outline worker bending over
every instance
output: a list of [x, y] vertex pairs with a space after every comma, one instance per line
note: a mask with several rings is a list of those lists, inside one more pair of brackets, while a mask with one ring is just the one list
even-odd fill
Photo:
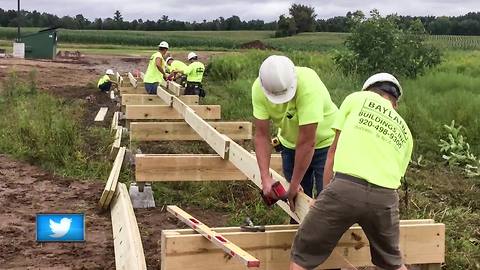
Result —
[[150, 57], [147, 69], [145, 73], [144, 79], [144, 83], [145, 89], [148, 94], [156, 94], [159, 83], [167, 80], [167, 74], [165, 70], [166, 65], [164, 59], [164, 58], [169, 48], [168, 42], [162, 41], [158, 47], [159, 51], [155, 53]]
[[400, 179], [405, 173], [410, 160], [413, 146], [412, 136], [406, 123], [396, 111], [398, 101], [402, 94], [402, 88], [395, 77], [387, 73], [378, 73], [367, 79], [361, 91], [349, 95], [344, 101], [332, 126], [336, 133], [335, 139], [329, 151], [324, 174], [324, 186], [328, 186], [320, 194], [301, 224], [294, 241], [291, 253], [291, 270], [304, 269], [314, 269], [328, 258], [342, 235], [352, 225], [358, 222], [369, 240], [372, 263], [378, 267], [387, 270], [406, 269], [402, 262], [399, 246], [399, 203], [397, 189], [400, 185]]
[[318, 194], [322, 189], [323, 172], [328, 149], [334, 138], [334, 133], [331, 128], [338, 108], [331, 100], [329, 92], [315, 71], [306, 67], [296, 67], [290, 59], [284, 56], [273, 55], [267, 58], [262, 64], [259, 71], [259, 76], [252, 85], [252, 92], [253, 114], [255, 118], [255, 150], [262, 183], [262, 189], [265, 196], [276, 197], [272, 190], [272, 185], [275, 181], [269, 172], [271, 153], [270, 119], [278, 130], [275, 140], [276, 149], [281, 151], [284, 177], [291, 183], [288, 193], [291, 208], [295, 209], [293, 201], [301, 185], [308, 196], [313, 196], [314, 185]]
[[115, 87], [119, 87], [118, 86], [117, 82], [114, 81], [112, 77], [113, 77], [114, 73], [112, 69], [107, 69], [105, 73], [99, 80], [97, 84], [97, 87], [103, 92], [107, 92], [111, 90], [112, 85], [114, 85]]
[[187, 66], [187, 65], [181, 61], [179, 60], [177, 60], [172, 57], [167, 57], [166, 61], [167, 67], [167, 73], [169, 73], [168, 80], [172, 81], [176, 81], [176, 80], [181, 78], [182, 77], [180, 72], [188, 67]]
[[185, 89], [185, 95], [198, 95], [201, 97], [205, 97], [205, 92], [202, 87], [202, 81], [205, 68], [204, 64], [198, 61], [198, 57], [196, 53], [190, 52], [187, 57], [187, 58], [190, 63], [186, 68], [184, 68], [181, 72], [187, 76], [187, 81]]

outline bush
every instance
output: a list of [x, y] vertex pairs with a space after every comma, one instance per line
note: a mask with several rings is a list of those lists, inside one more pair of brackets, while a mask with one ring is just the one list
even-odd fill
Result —
[[352, 28], [352, 33], [347, 39], [345, 43], [346, 50], [335, 54], [334, 60], [342, 72], [346, 74], [352, 74], [368, 75], [379, 72], [388, 72], [398, 76], [405, 76], [414, 78], [418, 75], [423, 74], [426, 69], [435, 66], [441, 62], [441, 58], [439, 50], [434, 47], [425, 45], [423, 42], [426, 36], [426, 33], [420, 21], [413, 22], [408, 30], [402, 30], [398, 25], [394, 16], [384, 18], [379, 15], [378, 11], [372, 10], [370, 19], [358, 18], [354, 18], [355, 22]]

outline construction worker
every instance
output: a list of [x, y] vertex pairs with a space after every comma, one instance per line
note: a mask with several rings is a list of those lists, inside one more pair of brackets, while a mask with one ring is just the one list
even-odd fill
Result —
[[159, 83], [163, 81], [167, 80], [167, 74], [165, 70], [166, 65], [164, 59], [164, 57], [169, 49], [169, 45], [166, 41], [162, 41], [158, 47], [159, 51], [153, 54], [150, 58], [149, 62], [144, 78], [144, 83], [145, 89], [148, 94], [156, 94]]
[[167, 67], [167, 71], [169, 74], [168, 79], [171, 80], [175, 81], [181, 77], [179, 72], [187, 68], [187, 65], [181, 61], [179, 60], [174, 59], [174, 58], [170, 56], [166, 58]]
[[399, 206], [397, 189], [400, 185], [400, 179], [405, 173], [410, 160], [413, 146], [412, 136], [406, 123], [396, 111], [398, 101], [402, 95], [402, 87], [395, 77], [387, 73], [380, 73], [372, 76], [366, 80], [361, 91], [349, 95], [344, 101], [332, 126], [336, 133], [334, 141], [329, 151], [324, 174], [324, 189], [312, 206], [299, 228], [292, 247], [290, 269], [314, 269], [328, 258], [342, 235], [353, 223], [359, 223], [366, 235], [370, 244], [372, 263], [382, 269], [392, 270], [405, 269], [399, 249]]
[[105, 73], [99, 80], [97, 84], [97, 87], [103, 92], [107, 92], [111, 90], [112, 85], [116, 86], [117, 88], [118, 84], [112, 78], [114, 75], [114, 73], [112, 69], [107, 69]]
[[[306, 67], [296, 67], [290, 59], [284, 56], [273, 55], [267, 58], [262, 64], [259, 71], [259, 76], [252, 85], [252, 92], [253, 114], [255, 118], [255, 150], [262, 181], [262, 188], [264, 196], [275, 197], [272, 191], [272, 185], [275, 181], [271, 176], [269, 172], [271, 153], [271, 142], [274, 141], [277, 151], [281, 151], [284, 177], [291, 183], [288, 192], [291, 201], [301, 187], [308, 196], [314, 196], [314, 186], [316, 186], [316, 195], [322, 190], [322, 177], [328, 149], [334, 139], [334, 133], [330, 128], [334, 120], [338, 108], [331, 100], [329, 92], [315, 71]], [[271, 140], [270, 131], [270, 119], [278, 130], [277, 137]]]
[[202, 81], [205, 68], [204, 64], [198, 61], [198, 57], [196, 53], [190, 52], [187, 57], [190, 64], [180, 72], [187, 76], [187, 81], [185, 89], [185, 95], [198, 95], [202, 97], [205, 97], [205, 92], [202, 87]]

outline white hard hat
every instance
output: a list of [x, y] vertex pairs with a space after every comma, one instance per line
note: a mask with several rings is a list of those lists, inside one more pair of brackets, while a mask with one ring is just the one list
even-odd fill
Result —
[[195, 57], [198, 57], [196, 53], [192, 52], [190, 52], [187, 57], [188, 60], [190, 60]]
[[114, 73], [112, 69], [107, 69], [106, 72], [107, 75], [114, 75]]
[[173, 57], [170, 56], [166, 58], [165, 62], [168, 62], [169, 60], [173, 60]]
[[169, 49], [169, 45], [166, 41], [162, 41], [158, 46], [160, 48], [164, 48]]
[[284, 56], [272, 55], [265, 60], [260, 67], [259, 74], [260, 82], [266, 96], [273, 104], [280, 104], [288, 102], [295, 96], [297, 85], [297, 78], [294, 63], [289, 58]]
[[403, 95], [403, 90], [398, 80], [392, 75], [388, 73], [377, 73], [368, 78], [365, 82], [362, 88], [362, 90], [367, 90], [369, 87], [378, 82], [389, 82], [395, 85], [399, 91], [400, 97]]

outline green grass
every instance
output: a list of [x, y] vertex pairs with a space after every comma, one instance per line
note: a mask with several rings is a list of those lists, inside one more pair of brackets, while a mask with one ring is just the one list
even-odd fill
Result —
[[0, 90], [0, 134], [0, 152], [4, 153], [40, 166], [59, 175], [85, 179], [106, 179], [112, 164], [105, 157], [109, 150], [109, 146], [112, 137], [109, 131], [103, 128], [93, 127], [81, 128], [80, 123], [83, 116], [83, 108], [79, 102], [66, 101], [38, 91], [35, 86], [34, 79], [35, 75], [32, 73], [30, 81], [26, 82], [20, 80], [15, 74], [11, 74]]

